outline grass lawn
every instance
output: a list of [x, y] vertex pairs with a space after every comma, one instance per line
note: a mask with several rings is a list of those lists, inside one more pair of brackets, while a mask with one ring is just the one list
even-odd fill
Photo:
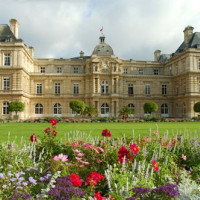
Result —
[[[139, 135], [144, 136], [148, 136], [150, 129], [151, 129], [152, 134], [156, 129], [158, 125], [160, 135], [163, 135], [167, 130], [170, 135], [174, 135], [178, 132], [179, 134], [187, 133], [193, 135], [196, 131], [199, 135], [200, 129], [200, 122], [160, 122], [158, 123], [150, 122], [147, 123], [58, 123], [56, 129], [58, 133], [57, 138], [60, 139], [62, 138], [63, 142], [65, 142], [65, 136], [70, 132], [78, 130], [86, 133], [87, 134], [91, 133], [93, 135], [101, 136], [101, 131], [106, 128], [112, 131], [112, 137], [120, 137], [124, 135], [128, 136], [132, 136], [134, 129], [135, 136]], [[42, 136], [44, 129], [52, 125], [48, 123], [6, 123], [4, 124], [0, 124], [0, 142], [5, 142], [8, 138], [8, 132], [10, 132], [10, 141], [16, 140], [18, 144], [21, 140], [23, 135], [23, 139], [29, 141], [30, 136], [34, 133], [38, 136]]]

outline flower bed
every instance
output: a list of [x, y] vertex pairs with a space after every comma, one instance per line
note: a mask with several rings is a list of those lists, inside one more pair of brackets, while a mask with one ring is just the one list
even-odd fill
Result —
[[159, 130], [155, 131], [152, 135], [147, 135], [144, 137], [135, 137], [134, 135], [130, 138], [125, 137], [121, 138], [112, 138], [112, 133], [106, 129], [96, 137], [92, 137], [81, 132], [77, 132], [69, 133], [63, 142], [56, 140], [57, 133], [56, 129], [57, 123], [57, 119], [50, 119], [51, 126], [47, 127], [42, 138], [34, 134], [30, 135], [30, 144], [24, 143], [18, 146], [13, 143], [5, 143], [0, 145], [0, 196], [3, 199], [43, 199], [94, 199], [99, 200], [108, 199], [112, 200], [131, 199], [196, 199], [200, 198], [200, 145], [198, 135], [194, 138], [184, 135], [178, 134], [171, 138], [166, 134], [162, 137], [159, 136]]

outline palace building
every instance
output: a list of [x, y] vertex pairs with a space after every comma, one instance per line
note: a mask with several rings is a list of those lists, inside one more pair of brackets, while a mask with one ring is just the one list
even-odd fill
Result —
[[20, 119], [24, 119], [55, 116], [64, 117], [72, 117], [73, 113], [69, 106], [70, 101], [75, 100], [82, 100], [87, 104], [93, 104], [98, 110], [98, 115], [105, 117], [118, 116], [119, 109], [126, 105], [134, 109], [134, 117], [138, 118], [144, 117], [143, 104], [149, 101], [155, 101], [158, 105], [158, 111], [154, 114], [159, 117], [167, 117], [190, 118], [197, 115], [193, 110], [194, 104], [200, 100], [200, 32], [193, 32], [193, 27], [187, 26], [184, 30], [184, 40], [174, 53], [170, 54], [161, 54], [160, 50], [154, 51], [154, 61], [145, 61], [127, 60], [121, 59], [115, 56], [112, 47], [107, 44], [103, 33], [99, 39], [99, 43], [94, 48], [93, 53], [89, 56], [85, 56], [83, 51], [80, 52], [80, 56], [72, 58], [48, 59], [34, 58], [34, 47], [27, 47], [22, 40], [18, 38], [18, 32], [19, 24], [17, 20], [11, 18], [10, 25], [0, 25], [0, 119], [12, 117], [13, 114], [8, 111], [9, 102], [17, 100], [25, 103], [25, 110], [19, 114]]

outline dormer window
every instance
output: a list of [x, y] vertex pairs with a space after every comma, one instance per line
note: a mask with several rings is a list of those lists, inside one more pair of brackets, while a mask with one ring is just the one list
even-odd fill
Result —
[[124, 70], [124, 74], [128, 74], [128, 69], [126, 67]]
[[158, 69], [154, 69], [154, 75], [159, 75], [159, 70]]
[[45, 73], [45, 67], [40, 67], [40, 71], [41, 73]]
[[79, 68], [78, 67], [74, 67], [74, 74], [78, 74], [79, 72]]
[[139, 75], [143, 75], [144, 73], [143, 69], [139, 69]]
[[4, 56], [4, 66], [10, 66], [10, 63], [11, 57], [10, 53], [5, 53]]
[[57, 67], [57, 73], [62, 73], [62, 68], [61, 67]]

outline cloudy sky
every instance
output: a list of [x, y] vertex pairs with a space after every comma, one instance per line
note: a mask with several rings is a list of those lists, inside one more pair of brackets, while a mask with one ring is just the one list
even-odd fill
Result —
[[183, 41], [183, 31], [186, 26], [190, 25], [194, 27], [194, 32], [200, 32], [200, 0], [5, 0], [0, 0], [0, 24], [9, 24], [9, 19], [14, 18], [20, 22], [19, 35], [27, 45], [35, 47], [35, 57], [40, 58], [67, 58], [79, 56], [79, 53], [82, 49], [86, 55], [91, 55], [94, 48], [99, 42], [100, 28], [103, 26], [106, 43], [112, 47], [116, 56], [120, 58], [139, 60], [153, 60], [153, 53], [156, 49], [160, 49], [164, 53], [173, 53]]

